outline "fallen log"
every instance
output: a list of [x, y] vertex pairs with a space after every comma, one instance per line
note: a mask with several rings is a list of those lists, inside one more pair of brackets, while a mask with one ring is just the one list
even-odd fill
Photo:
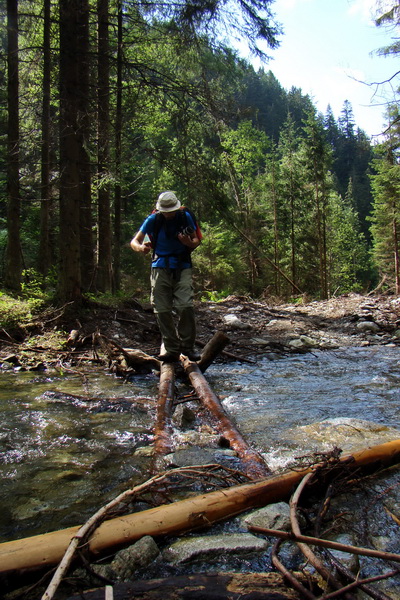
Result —
[[204, 405], [216, 419], [216, 428], [224, 437], [228, 441], [231, 448], [236, 451], [244, 466], [248, 475], [254, 479], [259, 479], [268, 475], [270, 471], [262, 457], [254, 450], [250, 447], [224, 410], [219, 399], [210, 387], [200, 370], [198, 365], [186, 359], [182, 359], [182, 363], [191, 383], [195, 390], [198, 397]]
[[[208, 526], [239, 514], [247, 510], [288, 499], [292, 492], [306, 474], [317, 468], [315, 464], [307, 468], [289, 472], [263, 480], [219, 490], [140, 512], [114, 518], [102, 523], [90, 540], [87, 549], [92, 555], [97, 556], [127, 545], [141, 538], [145, 535], [157, 536], [179, 534]], [[71, 540], [79, 530], [79, 526], [0, 544], [0, 573], [3, 580], [8, 575], [52, 566], [60, 562]], [[339, 471], [345, 468], [348, 473], [367, 474], [388, 466], [400, 463], [400, 439], [380, 445], [365, 449], [340, 459], [326, 474], [327, 479], [337, 476]]]
[[154, 431], [155, 436], [154, 441], [154, 449], [156, 454], [160, 455], [169, 454], [172, 450], [172, 426], [171, 421], [174, 398], [175, 373], [174, 366], [170, 363], [161, 363], [160, 379], [158, 396], [156, 421]]
[[[300, 600], [301, 596], [296, 592], [288, 588], [282, 576], [276, 573], [220, 573], [208, 574], [196, 573], [182, 576], [173, 576], [168, 578], [136, 581], [114, 585], [112, 589], [114, 600], [177, 600], [195, 597], [205, 600], [255, 600]], [[71, 597], [67, 600], [105, 600], [105, 589], [100, 589], [87, 591]], [[299, 575], [306, 584], [306, 578], [303, 574]]]
[[201, 359], [197, 362], [198, 366], [202, 373], [204, 373], [214, 360], [217, 355], [221, 353], [230, 340], [226, 334], [221, 331], [217, 331], [207, 344], [204, 347], [201, 354]]
[[114, 341], [100, 334], [96, 334], [95, 340], [101, 347], [103, 351], [107, 356], [112, 366], [113, 371], [123, 376], [128, 370], [130, 368], [141, 371], [151, 371], [153, 368], [159, 370], [161, 365], [159, 360], [138, 349], [124, 348]]

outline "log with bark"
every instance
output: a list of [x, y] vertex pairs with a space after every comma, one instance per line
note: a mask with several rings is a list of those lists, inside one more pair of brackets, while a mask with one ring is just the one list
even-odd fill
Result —
[[[145, 580], [114, 585], [112, 589], [114, 600], [183, 600], [189, 598], [200, 598], [204, 600], [255, 600], [300, 600], [301, 596], [296, 592], [288, 588], [280, 574], [274, 573], [226, 573], [204, 574], [199, 573], [160, 579]], [[78, 595], [70, 597], [69, 600], [105, 600], [105, 589], [100, 589], [83, 592]], [[299, 578], [306, 579], [304, 575], [299, 574]]]
[[259, 479], [268, 475], [270, 471], [260, 454], [250, 447], [229, 417], [223, 408], [219, 399], [210, 387], [207, 381], [201, 372], [198, 365], [186, 359], [182, 359], [182, 363], [193, 387], [194, 387], [198, 397], [216, 420], [216, 428], [223, 436], [228, 441], [231, 448], [236, 451], [241, 460], [246, 473], [253, 479]]
[[[272, 503], [288, 499], [293, 490], [306, 474], [316, 469], [316, 465], [289, 472], [263, 480], [219, 490], [140, 512], [111, 519], [102, 523], [90, 540], [87, 549], [93, 556], [98, 556], [130, 544], [146, 535], [156, 536], [179, 534], [208, 526], [246, 511]], [[43, 568], [55, 565], [61, 560], [72, 537], [76, 536], [79, 526], [0, 544], [0, 573], [2, 577], [12, 573]], [[400, 439], [394, 441], [362, 450], [340, 459], [326, 471], [326, 482], [343, 470], [350, 474], [355, 473], [360, 476], [400, 462]]]
[[161, 455], [170, 453], [172, 450], [172, 426], [171, 422], [174, 399], [175, 371], [173, 365], [169, 363], [162, 363], [161, 366], [157, 408], [157, 414], [154, 432], [155, 436], [154, 441], [154, 446], [155, 454]]
[[202, 373], [204, 373], [218, 355], [222, 352], [225, 347], [230, 341], [226, 334], [221, 331], [217, 331], [208, 343], [204, 347], [201, 354], [201, 359], [197, 362], [198, 366]]
[[160, 361], [154, 357], [140, 350], [136, 349], [124, 348], [114, 341], [100, 334], [96, 334], [94, 341], [100, 346], [108, 358], [110, 362], [111, 371], [119, 375], [124, 375], [128, 374], [130, 369], [136, 372], [149, 372], [153, 369], [159, 370], [161, 366]]

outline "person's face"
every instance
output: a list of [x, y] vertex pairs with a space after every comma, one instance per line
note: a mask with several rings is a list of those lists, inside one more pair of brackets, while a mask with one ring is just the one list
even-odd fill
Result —
[[164, 217], [168, 220], [170, 220], [174, 218], [177, 213], [177, 210], [169, 212], [164, 212], [162, 213]]

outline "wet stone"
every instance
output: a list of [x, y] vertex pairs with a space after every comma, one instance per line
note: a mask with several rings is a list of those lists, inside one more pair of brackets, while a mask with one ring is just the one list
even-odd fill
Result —
[[356, 326], [359, 331], [364, 332], [369, 332], [376, 333], [380, 331], [380, 328], [375, 322], [371, 321], [360, 321]]
[[192, 561], [204, 559], [209, 560], [213, 558], [218, 558], [226, 554], [234, 554], [247, 555], [252, 553], [264, 551], [269, 545], [267, 541], [250, 534], [242, 534], [226, 534], [187, 538], [179, 541], [173, 544], [163, 552], [163, 558], [168, 562], [175, 565]]
[[131, 546], [118, 552], [110, 565], [111, 569], [121, 581], [129, 579], [134, 575], [136, 571], [140, 570], [148, 566], [156, 559], [160, 552], [158, 547], [154, 540], [151, 536], [145, 536]]
[[246, 527], [249, 526], [253, 526], [270, 529], [274, 529], [286, 531], [290, 531], [291, 527], [290, 520], [290, 512], [289, 505], [284, 502], [280, 502], [262, 508], [252, 512], [244, 517], [242, 520], [242, 525]]
[[175, 409], [173, 416], [173, 421], [176, 426], [183, 429], [187, 429], [192, 427], [196, 420], [196, 414], [193, 410], [186, 406], [180, 405]]
[[[330, 549], [331, 554], [342, 564], [350, 571], [354, 574], [358, 573], [360, 568], [359, 560], [357, 555], [342, 551], [338, 550]], [[357, 541], [353, 535], [343, 533], [345, 534], [340, 534], [335, 537], [331, 538], [331, 541], [345, 545], [352, 546], [357, 546]]]

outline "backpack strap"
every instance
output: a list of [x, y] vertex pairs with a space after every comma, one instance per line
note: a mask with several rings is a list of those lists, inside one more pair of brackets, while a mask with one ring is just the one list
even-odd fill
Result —
[[152, 260], [156, 259], [155, 258], [155, 250], [159, 233], [161, 229], [163, 222], [163, 218], [161, 213], [157, 211], [155, 219], [154, 228], [154, 229], [151, 241], [152, 243], [152, 249], [153, 251], [152, 256]]

